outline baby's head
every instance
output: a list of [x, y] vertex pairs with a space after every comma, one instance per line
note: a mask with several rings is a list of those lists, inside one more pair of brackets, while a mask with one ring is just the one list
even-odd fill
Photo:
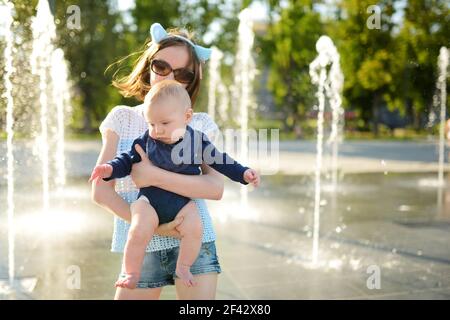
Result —
[[159, 82], [152, 86], [145, 98], [144, 103], [144, 115], [149, 127], [150, 136], [154, 139], [159, 140], [167, 144], [174, 143], [184, 136], [186, 130], [186, 126], [191, 120], [193, 113], [191, 106], [191, 101], [188, 93], [182, 85], [176, 81], [172, 80], [165, 80]]

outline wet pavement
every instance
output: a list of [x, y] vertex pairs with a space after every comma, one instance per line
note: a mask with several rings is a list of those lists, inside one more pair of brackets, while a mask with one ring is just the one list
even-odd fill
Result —
[[[249, 191], [247, 203], [241, 200], [240, 186], [226, 181], [226, 190], [222, 201], [207, 201], [217, 234], [217, 250], [222, 269], [219, 277], [217, 299], [450, 299], [450, 183], [443, 189], [441, 205], [437, 201], [436, 173], [400, 173], [381, 170], [377, 172], [356, 174], [340, 172], [338, 189], [333, 193], [328, 177], [324, 175], [322, 198], [318, 264], [311, 264], [314, 197], [314, 182], [311, 174], [264, 176], [261, 188]], [[109, 252], [113, 222], [111, 214], [91, 203], [86, 173], [95, 159], [96, 144], [81, 144], [77, 152], [73, 145], [67, 161], [73, 167], [66, 189], [51, 193], [51, 211], [40, 217], [42, 203], [40, 185], [32, 180], [25, 183], [19, 177], [26, 177], [26, 172], [17, 172], [15, 203], [16, 223], [15, 257], [16, 289], [10, 291], [7, 284], [8, 258], [6, 214], [0, 215], [0, 299], [111, 299], [114, 295], [114, 283], [120, 268], [121, 255]], [[6, 186], [2, 181], [0, 193], [0, 212], [6, 213]], [[163, 290], [161, 299], [175, 299], [175, 288], [171, 285]], [[297, 159], [301, 161], [305, 155], [297, 152]]]
[[[437, 171], [438, 165], [438, 141], [433, 141], [346, 141], [339, 146], [339, 158], [338, 165], [342, 173], [393, 172], [426, 172]], [[268, 157], [262, 157], [258, 162], [252, 155], [257, 154], [250, 150], [249, 154], [251, 165], [260, 169], [269, 167], [274, 169], [269, 174], [300, 175], [314, 173], [316, 158], [316, 148], [315, 141], [280, 141], [279, 146], [279, 152], [272, 156], [269, 145]], [[66, 158], [66, 167], [71, 177], [84, 177], [89, 175], [96, 162], [101, 146], [101, 140], [89, 140], [85, 141], [67, 141], [65, 146]], [[14, 156], [19, 166], [25, 166], [31, 170], [40, 170], [40, 162], [37, 156], [38, 152], [37, 146], [34, 141], [24, 142], [19, 141], [15, 145]], [[323, 170], [329, 170], [331, 163], [331, 157], [330, 146], [325, 145], [323, 158]], [[6, 175], [6, 157], [2, 156], [0, 160], [0, 175]], [[0, 154], [6, 155], [6, 144], [0, 140]], [[445, 170], [450, 172], [450, 166], [448, 162], [448, 147], [445, 156]], [[37, 183], [40, 177], [38, 173], [34, 178]], [[29, 171], [25, 171], [29, 180]], [[238, 159], [238, 155], [231, 154]]]

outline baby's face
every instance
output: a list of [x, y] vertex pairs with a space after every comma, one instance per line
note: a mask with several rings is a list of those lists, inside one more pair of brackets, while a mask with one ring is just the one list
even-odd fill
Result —
[[187, 108], [181, 105], [179, 100], [173, 97], [169, 97], [153, 103], [152, 105], [147, 107], [146, 118], [149, 128], [149, 133], [152, 138], [156, 140], [159, 140], [164, 143], [169, 144], [177, 142], [180, 138], [184, 136], [186, 129], [186, 125], [190, 122], [192, 115], [192, 108]]

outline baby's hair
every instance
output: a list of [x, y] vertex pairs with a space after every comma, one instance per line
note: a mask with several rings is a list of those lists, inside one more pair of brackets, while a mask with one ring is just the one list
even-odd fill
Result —
[[186, 109], [191, 108], [191, 99], [188, 93], [185, 88], [181, 84], [174, 80], [164, 80], [159, 82], [152, 86], [150, 90], [145, 97], [144, 104], [147, 107], [156, 102], [169, 97], [173, 97], [179, 99], [182, 106]]

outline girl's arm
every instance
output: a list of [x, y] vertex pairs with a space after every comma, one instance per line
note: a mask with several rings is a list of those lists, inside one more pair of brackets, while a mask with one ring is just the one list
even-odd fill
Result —
[[224, 188], [224, 180], [222, 175], [207, 165], [202, 164], [202, 175], [187, 175], [171, 172], [157, 167], [152, 164], [141, 147], [137, 145], [136, 150], [140, 155], [143, 160], [133, 165], [131, 176], [134, 182], [138, 188], [144, 187], [153, 186], [190, 198], [198, 198], [214, 200], [221, 200]]
[[[91, 196], [93, 201], [102, 207], [115, 214], [127, 222], [131, 222], [131, 213], [129, 204], [117, 194], [114, 188], [115, 180], [112, 180], [107, 182], [100, 178], [97, 185], [94, 180], [92, 184], [92, 189]], [[113, 130], [106, 130], [103, 136], [103, 143], [101, 151], [96, 164], [103, 164], [114, 158], [116, 154], [119, 137]]]
[[[126, 221], [131, 223], [131, 216], [130, 205], [117, 194], [114, 187], [114, 180], [106, 182], [101, 179], [97, 185], [94, 180], [92, 184], [92, 191], [91, 196], [93, 201], [102, 207]], [[113, 130], [106, 130], [103, 136], [103, 145], [96, 165], [102, 164], [114, 158], [116, 154], [119, 137]], [[160, 225], [155, 232], [160, 235], [169, 236], [180, 238], [180, 235], [175, 228], [182, 222], [183, 217], [177, 217], [175, 220], [168, 223]], [[145, 155], [142, 159], [147, 159]]]

